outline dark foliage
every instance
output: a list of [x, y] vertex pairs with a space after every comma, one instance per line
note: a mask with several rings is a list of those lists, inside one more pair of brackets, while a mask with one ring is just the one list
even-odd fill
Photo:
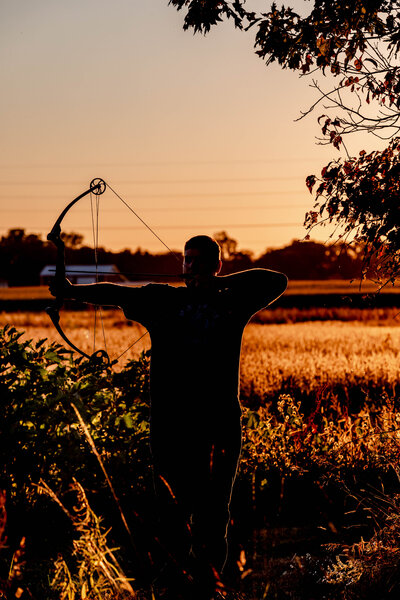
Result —
[[364, 275], [373, 262], [377, 277], [393, 279], [399, 275], [400, 263], [400, 209], [399, 205], [400, 185], [400, 138], [395, 138], [383, 152], [362, 153], [356, 158], [334, 161], [322, 170], [320, 178], [311, 176], [306, 180], [311, 193], [316, 185], [316, 203], [314, 209], [307, 214], [305, 223], [309, 230], [323, 221], [329, 223], [333, 222], [341, 226], [342, 235], [356, 235], [356, 239], [366, 244], [363, 266]]

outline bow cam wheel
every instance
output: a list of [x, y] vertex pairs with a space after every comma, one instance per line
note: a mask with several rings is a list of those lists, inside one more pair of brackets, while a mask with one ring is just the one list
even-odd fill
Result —
[[93, 353], [90, 357], [90, 362], [91, 360], [94, 364], [98, 364], [100, 365], [102, 364], [106, 366], [111, 366], [111, 361], [108, 354], [105, 350], [100, 349]]
[[104, 193], [107, 187], [105, 181], [100, 178], [96, 178], [91, 181], [90, 186], [91, 192], [95, 195], [100, 195]]

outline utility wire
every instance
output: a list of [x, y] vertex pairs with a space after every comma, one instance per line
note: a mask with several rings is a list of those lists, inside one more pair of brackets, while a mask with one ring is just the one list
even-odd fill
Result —
[[[121, 181], [119, 185], [147, 185], [168, 184], [195, 183], [199, 184], [216, 183], [244, 182], [259, 181], [269, 181], [296, 180], [300, 179], [304, 182], [304, 174], [299, 175], [287, 175], [279, 177], [242, 178], [235, 178], [207, 179], [203, 178], [199, 179], [166, 179], [134, 180], [129, 180]], [[54, 186], [58, 185], [69, 186], [76, 186], [80, 184], [80, 182], [67, 181], [58, 181], [54, 182], [46, 181], [27, 181], [22, 183], [13, 181], [0, 181], [0, 186], [16, 186], [49, 185]]]

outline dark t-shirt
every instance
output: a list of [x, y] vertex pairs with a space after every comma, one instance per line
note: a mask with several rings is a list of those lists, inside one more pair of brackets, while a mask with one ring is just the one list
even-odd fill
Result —
[[245, 325], [253, 314], [268, 304], [282, 293], [286, 284], [277, 292], [276, 281], [272, 291], [270, 271], [259, 269], [254, 269], [225, 277], [217, 277], [218, 289], [202, 291], [185, 287], [151, 284], [134, 290], [130, 305], [122, 307], [127, 318], [138, 321], [148, 329], [152, 342], [150, 379], [151, 393], [151, 421], [176, 428], [185, 422], [211, 427], [210, 414], [216, 427], [220, 426], [221, 422], [240, 413], [238, 397], [239, 367], [242, 335]]

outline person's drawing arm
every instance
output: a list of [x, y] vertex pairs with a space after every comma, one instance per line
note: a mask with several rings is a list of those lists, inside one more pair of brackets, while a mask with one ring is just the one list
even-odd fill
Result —
[[254, 307], [254, 313], [266, 307], [282, 295], [287, 287], [288, 279], [286, 275], [280, 272], [266, 269], [255, 268], [249, 270], [224, 276], [220, 276], [216, 278], [219, 289], [228, 289], [235, 293], [241, 301]]

